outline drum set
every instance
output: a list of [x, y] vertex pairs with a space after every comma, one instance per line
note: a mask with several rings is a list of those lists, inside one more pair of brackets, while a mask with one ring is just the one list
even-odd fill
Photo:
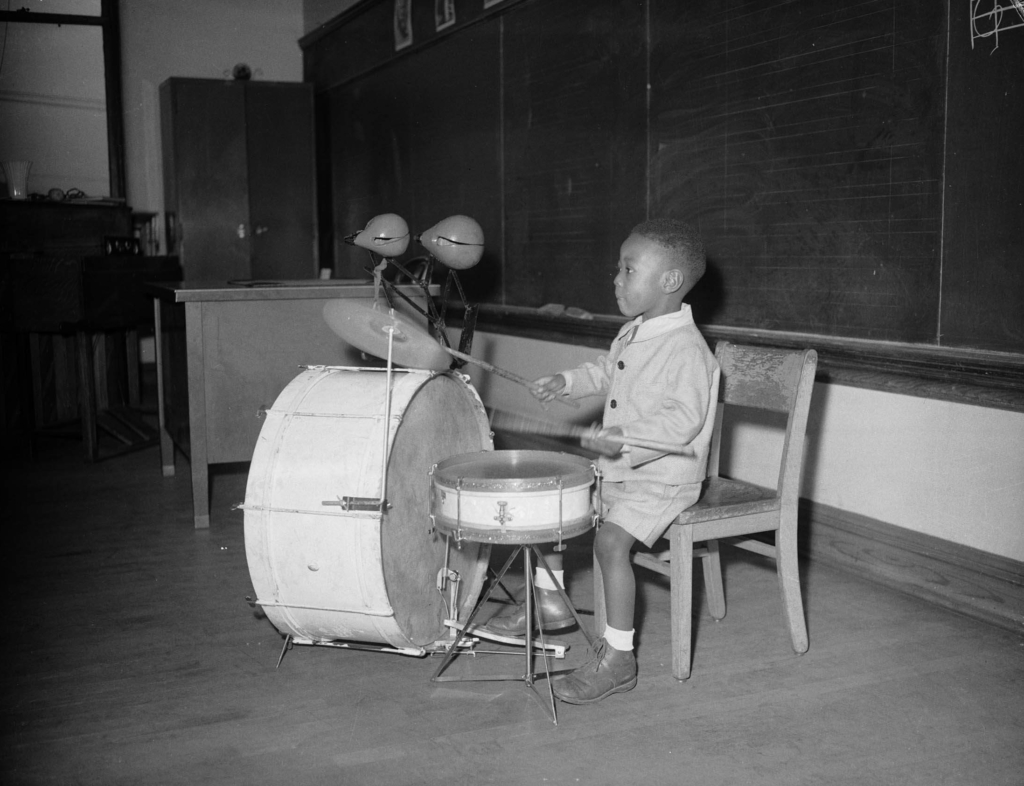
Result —
[[[534, 646], [533, 615], [538, 612], [532, 584], [534, 563], [547, 567], [538, 544], [554, 544], [555, 549], [598, 524], [590, 498], [601, 482], [597, 466], [581, 456], [547, 451], [494, 450], [491, 426], [479, 395], [459, 368], [470, 361], [474, 308], [466, 304], [456, 271], [476, 265], [483, 253], [483, 232], [466, 216], [450, 217], [417, 238], [430, 252], [423, 275], [414, 276], [396, 259], [408, 246], [409, 230], [398, 216], [378, 216], [349, 241], [370, 251], [378, 294], [372, 301], [340, 300], [326, 304], [323, 317], [339, 337], [385, 364], [381, 367], [306, 366], [280, 394], [266, 415], [251, 462], [243, 508], [246, 554], [257, 605], [285, 639], [277, 665], [294, 644], [371, 650], [416, 656], [443, 655], [434, 679], [520, 679], [533, 689], [535, 648], [549, 677], [548, 657], [563, 657], [568, 645], [543, 638]], [[527, 634], [522, 638], [491, 634], [474, 619], [520, 553], [527, 581]], [[514, 676], [457, 678], [442, 674], [460, 653], [475, 651], [483, 639], [525, 647], [526, 673]], [[466, 312], [458, 351], [449, 347], [445, 321], [450, 284], [459, 291]], [[423, 306], [410, 300], [401, 309], [384, 271], [393, 266], [424, 288]], [[449, 268], [440, 306], [426, 292], [435, 260]], [[513, 545], [513, 553], [496, 575], [487, 569], [492, 545]]]

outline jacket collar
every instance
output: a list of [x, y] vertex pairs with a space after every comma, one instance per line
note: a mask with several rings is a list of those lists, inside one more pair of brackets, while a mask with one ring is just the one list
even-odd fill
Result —
[[625, 324], [620, 331], [618, 339], [625, 340], [625, 344], [653, 339], [684, 326], [694, 323], [690, 305], [684, 302], [678, 311], [644, 321], [642, 316], [636, 318]]

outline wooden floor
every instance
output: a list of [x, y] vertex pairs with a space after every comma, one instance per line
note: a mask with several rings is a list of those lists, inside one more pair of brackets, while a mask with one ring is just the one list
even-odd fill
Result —
[[[187, 463], [179, 457], [177, 477], [162, 478], [156, 448], [91, 465], [82, 462], [80, 444], [42, 442], [37, 460], [6, 465], [3, 540], [7, 575], [1, 781], [12, 784], [594, 784], [1024, 784], [1024, 641], [1021, 637], [893, 593], [822, 565], [804, 566], [811, 647], [805, 656], [793, 655], [784, 629], [774, 572], [757, 557], [726, 553], [728, 617], [716, 624], [701, 607], [696, 623], [693, 677], [683, 684], [673, 680], [670, 666], [667, 587], [650, 577], [642, 583], [638, 688], [586, 708], [560, 705], [556, 727], [521, 683], [430, 683], [438, 660], [297, 646], [276, 670], [281, 636], [245, 603], [252, 590], [244, 552], [242, 514], [231, 507], [244, 499], [245, 469], [214, 475], [211, 530], [193, 531]], [[586, 544], [577, 542], [570, 551], [571, 593], [580, 607], [592, 608]], [[510, 660], [480, 655], [471, 668], [509, 670]], [[569, 661], [583, 656], [582, 636], [573, 632]]]

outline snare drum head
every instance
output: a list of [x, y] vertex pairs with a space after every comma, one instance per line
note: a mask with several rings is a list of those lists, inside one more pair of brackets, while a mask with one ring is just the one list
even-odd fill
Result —
[[439, 463], [435, 473], [437, 482], [453, 487], [458, 484], [465, 488], [487, 491], [494, 490], [533, 490], [563, 486], [588, 485], [595, 477], [592, 462], [580, 456], [559, 452], [532, 450], [502, 450], [455, 455]]

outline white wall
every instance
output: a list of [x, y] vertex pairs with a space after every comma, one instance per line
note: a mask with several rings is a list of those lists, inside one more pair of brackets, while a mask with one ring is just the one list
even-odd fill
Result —
[[[830, 506], [1019, 561], [1024, 561], [1024, 414], [836, 385], [818, 384], [814, 388], [801, 496]], [[547, 342], [478, 332], [474, 340], [473, 355], [531, 380], [597, 357], [600, 351]], [[601, 403], [596, 400], [580, 411], [552, 403], [546, 411], [519, 385], [470, 367], [469, 372], [486, 405], [543, 419], [587, 424], [600, 417]], [[761, 426], [737, 428], [723, 459], [733, 477], [774, 486], [774, 476], [769, 469], [779, 447], [771, 428]]]
[[[302, 81], [302, 57], [298, 42], [303, 33], [303, 0], [126, 0], [120, 4], [122, 43], [122, 67], [128, 204], [135, 210], [163, 212], [163, 197], [158, 86], [170, 76], [226, 78], [236, 63], [246, 62], [259, 80]], [[49, 187], [79, 188], [92, 196], [108, 195], [102, 50], [98, 43], [81, 52], [82, 36], [99, 39], [99, 28], [88, 28], [12, 25], [6, 64], [0, 74], [0, 159], [33, 159], [29, 190], [44, 193]], [[320, 14], [349, 5], [344, 0], [320, 1]], [[40, 35], [57, 38], [52, 44], [36, 40]], [[54, 53], [66, 55], [68, 61], [54, 60]], [[29, 110], [35, 113], [27, 122], [22, 116]], [[60, 74], [58, 83], [47, 76]]]
[[1024, 562], [1024, 414], [962, 404], [833, 385], [818, 385], [808, 447], [810, 461], [804, 484], [807, 497], [837, 507]]
[[[159, 87], [169, 77], [229, 78], [236, 63], [247, 63], [258, 81], [302, 81], [302, 54], [297, 41], [303, 34], [302, 0], [126, 0], [120, 4], [127, 197], [133, 210], [160, 213], [156, 221], [161, 253], [165, 250]], [[155, 353], [151, 340], [143, 340], [141, 347], [143, 362], [153, 362]]]
[[27, 185], [28, 194], [45, 194], [51, 189], [80, 190], [90, 197], [104, 197], [110, 194], [107, 149], [106, 108], [101, 28], [95, 26], [4, 23], [0, 51], [0, 161], [31, 161]]
[[[131, 0], [121, 3], [122, 61], [128, 202], [134, 210], [163, 212], [163, 195], [159, 103], [159, 85], [170, 77], [230, 78], [231, 69], [238, 63], [248, 63], [258, 81], [302, 81], [302, 53], [297, 42], [303, 33], [302, 0]], [[158, 223], [162, 232], [162, 216]]]

